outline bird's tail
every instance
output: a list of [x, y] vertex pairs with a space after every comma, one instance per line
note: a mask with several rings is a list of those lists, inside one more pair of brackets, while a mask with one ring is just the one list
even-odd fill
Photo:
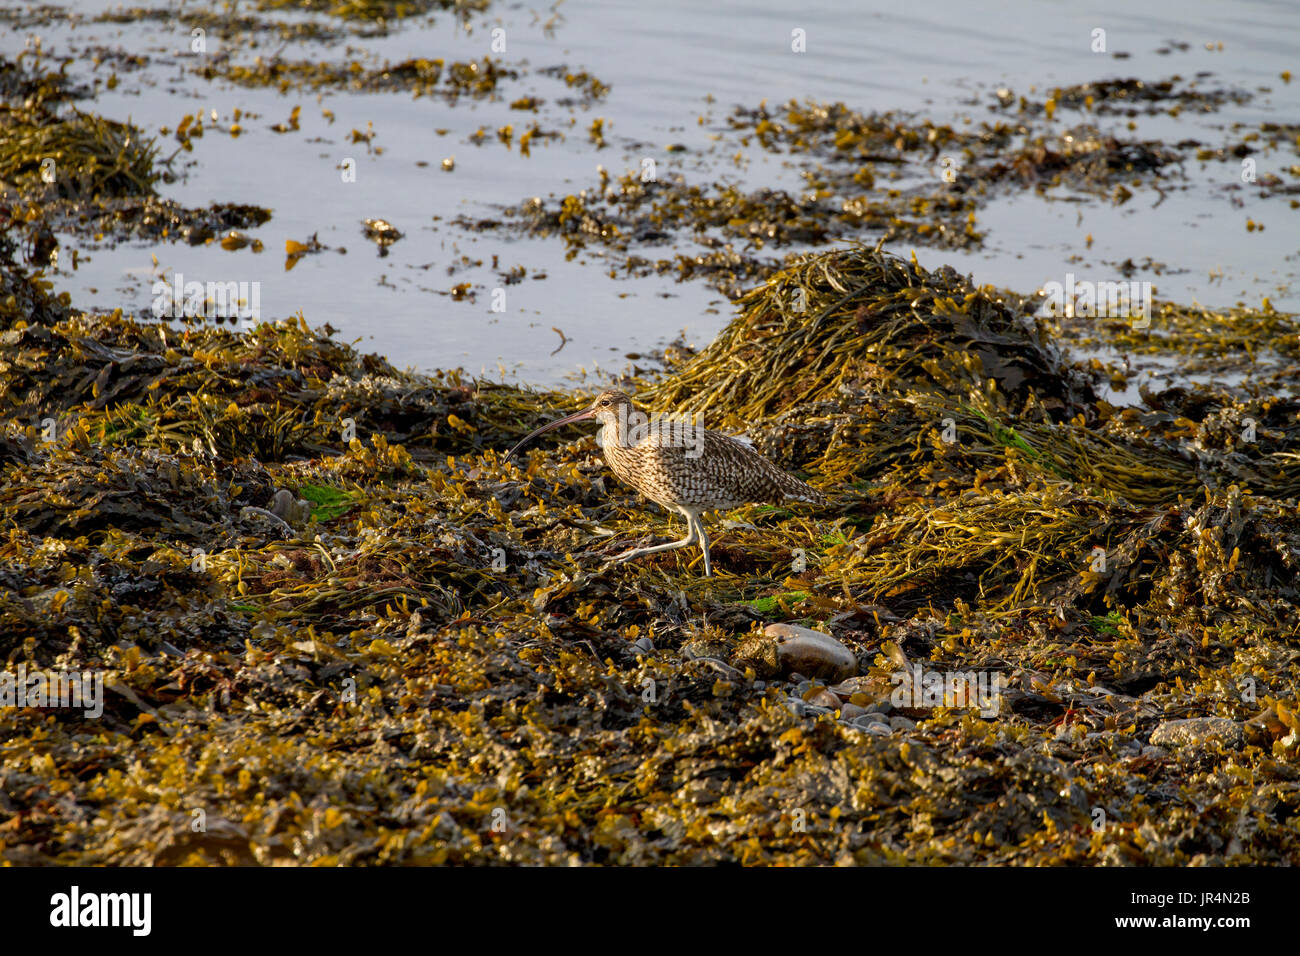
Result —
[[800, 480], [781, 471], [781, 489], [787, 499], [822, 505], [828, 501], [825, 494]]

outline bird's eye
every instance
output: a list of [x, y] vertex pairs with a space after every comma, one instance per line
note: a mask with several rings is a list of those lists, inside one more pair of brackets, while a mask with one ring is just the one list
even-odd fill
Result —
[[604, 399], [606, 400], [602, 400], [599, 404], [602, 406], [608, 406], [610, 403], [608, 399]]

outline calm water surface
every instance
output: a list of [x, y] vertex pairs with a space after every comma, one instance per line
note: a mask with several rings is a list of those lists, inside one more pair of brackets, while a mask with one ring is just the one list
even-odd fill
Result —
[[[842, 101], [856, 110], [910, 110], [944, 122], [987, 119], [990, 93], [1002, 85], [1039, 100], [1049, 88], [1117, 76], [1154, 81], [1209, 71], [1208, 85], [1249, 90], [1254, 99], [1210, 113], [1136, 118], [1136, 133], [1114, 116], [1098, 120], [1125, 135], [1223, 145], [1234, 123], [1300, 122], [1300, 81], [1283, 83], [1282, 71], [1300, 72], [1300, 4], [1276, 2], [939, 3], [593, 2], [571, 1], [552, 6], [500, 2], [465, 26], [446, 13], [404, 24], [383, 37], [281, 46], [278, 40], [224, 50], [240, 63], [258, 55], [359, 61], [369, 66], [415, 57], [469, 60], [491, 54], [492, 28], [505, 29], [504, 64], [522, 70], [494, 102], [370, 94], [245, 89], [193, 76], [188, 29], [143, 19], [124, 24], [92, 22], [117, 4], [85, 2], [64, 6], [74, 18], [4, 30], [0, 47], [12, 56], [38, 36], [46, 51], [78, 57], [72, 72], [92, 81], [113, 71], [89, 60], [96, 48], [120, 49], [149, 58], [140, 71], [118, 70], [119, 85], [84, 107], [157, 133], [192, 112], [216, 110], [225, 129], [237, 108], [245, 114], [239, 138], [209, 129], [164, 195], [189, 206], [238, 201], [270, 207], [274, 218], [255, 231], [266, 252], [134, 242], [98, 246], [67, 236], [56, 283], [83, 306], [148, 310], [156, 277], [260, 281], [263, 318], [303, 314], [312, 325], [330, 323], [362, 347], [418, 369], [462, 367], [471, 373], [547, 385], [628, 367], [627, 354], [659, 347], [682, 333], [695, 345], [705, 345], [732, 314], [725, 297], [698, 281], [613, 278], [597, 254], [566, 259], [562, 241], [467, 231], [454, 219], [500, 218], [502, 208], [532, 196], [562, 196], [594, 185], [598, 163], [617, 176], [654, 157], [660, 176], [802, 190], [798, 168], [751, 145], [735, 163], [738, 141], [725, 131], [732, 108], [791, 100]], [[1159, 195], [1140, 188], [1129, 203], [1050, 201], [1027, 193], [994, 200], [977, 214], [987, 245], [977, 253], [916, 249], [927, 267], [948, 263], [982, 281], [1027, 292], [1064, 275], [1116, 279], [1115, 262], [1164, 263], [1154, 280], [1159, 297], [1219, 306], [1270, 298], [1279, 308], [1300, 309], [1291, 283], [1300, 249], [1298, 212], [1240, 189], [1232, 164], [1188, 162], [1184, 168], [1195, 188]], [[536, 144], [527, 158], [490, 135], [476, 146], [471, 134], [513, 123], [518, 136], [533, 115], [510, 109], [510, 101], [530, 93], [547, 101], [536, 119], [566, 138]], [[591, 72], [612, 89], [590, 106], [556, 104], [573, 92], [541, 69], [561, 65]], [[383, 257], [360, 233], [365, 217], [386, 218], [406, 235]], [[337, 251], [308, 257], [285, 272], [283, 242], [316, 236]], [[514, 265], [530, 277], [507, 287], [506, 312], [491, 312], [491, 291]], [[638, 251], [651, 258], [703, 251], [688, 238]], [[1261, 158], [1259, 172], [1288, 176], [1294, 152]], [[300, 132], [281, 135], [269, 130], [301, 105]], [[607, 148], [597, 150], [585, 134], [595, 118], [604, 118]], [[345, 156], [357, 160], [357, 182], [343, 184], [337, 166]], [[369, 124], [381, 153], [349, 141]], [[448, 290], [467, 281], [475, 287], [475, 300], [453, 301]], [[807, 53], [791, 52], [791, 30], [806, 30]], [[1107, 54], [1090, 50], [1093, 29], [1106, 30]], [[208, 55], [222, 54], [220, 31], [209, 37]], [[1266, 227], [1248, 234], [1248, 217]], [[66, 268], [79, 245], [78, 269]]]

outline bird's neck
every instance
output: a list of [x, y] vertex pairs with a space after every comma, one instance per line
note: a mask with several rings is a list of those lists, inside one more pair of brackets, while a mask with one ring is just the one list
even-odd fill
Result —
[[625, 449], [631, 442], [632, 426], [625, 420], [613, 420], [603, 424], [601, 434], [601, 446], [608, 453], [613, 449]]

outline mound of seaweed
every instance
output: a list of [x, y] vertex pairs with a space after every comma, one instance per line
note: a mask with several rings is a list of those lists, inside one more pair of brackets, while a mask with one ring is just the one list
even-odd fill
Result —
[[[687, 368], [640, 393], [648, 409], [702, 408], [715, 425], [743, 426], [831, 495], [821, 512], [745, 507], [714, 526], [714, 578], [700, 578], [696, 553], [678, 550], [607, 568], [603, 557], [658, 529], [642, 501], [607, 475], [589, 436], [507, 464], [499, 451], [567, 400], [454, 378], [409, 376], [292, 321], [251, 330], [190, 329], [186, 335], [115, 316], [6, 316], [4, 414], [10, 419], [0, 455], [0, 643], [5, 665], [103, 674], [103, 714], [41, 703], [0, 707], [0, 859], [16, 864], [850, 863], [1187, 864], [1289, 862], [1300, 856], [1300, 593], [1300, 515], [1294, 494], [1295, 403], [1223, 389], [1146, 410], [1110, 408], [1016, 300], [868, 249], [850, 248], [799, 261], [747, 297], [731, 326]], [[810, 626], [835, 637], [852, 657], [851, 675], [800, 674], [764, 629], [773, 622]], [[895, 694], [915, 671], [995, 675], [1004, 685], [995, 710]], [[1245, 414], [1258, 422], [1255, 448], [1227, 441]], [[6, 289], [34, 281], [2, 255]]]
[[979, 289], [947, 266], [933, 273], [876, 248], [851, 246], [833, 252], [799, 257], [736, 303], [740, 314], [715, 340], [668, 380], [648, 391], [647, 400], [687, 411], [716, 412], [743, 422], [780, 418], [797, 407], [829, 398], [848, 388], [866, 388], [873, 392], [898, 391], [923, 384], [960, 397], [971, 390], [995, 394], [1016, 409], [1031, 396], [1058, 416], [1071, 414], [1095, 398], [1087, 380], [1064, 366], [1041, 324], [1025, 316], [1022, 306], [990, 288]]
[[[1149, 397], [1148, 410], [1118, 409], [1097, 397], [1101, 367], [1070, 362], [1048, 320], [1031, 314], [1032, 300], [972, 284], [947, 267], [932, 272], [877, 249], [856, 246], [797, 258], [739, 301], [737, 318], [708, 346], [672, 375], [645, 390], [644, 399], [652, 406], [705, 416], [711, 425], [743, 430], [755, 424], [757, 444], [775, 460], [831, 478], [830, 490], [885, 478], [927, 495], [960, 486], [1017, 486], [1032, 478], [1062, 480], [1101, 495], [1114, 495], [1136, 504], [1160, 504], [1234, 485], [1284, 500], [1300, 496], [1300, 402], [1276, 393], [1285, 372], [1249, 363], [1266, 388], [1210, 391], [1193, 400], [1180, 388]], [[1183, 354], [1214, 346], [1216, 355], [1241, 354], [1265, 333], [1282, 353], [1293, 353], [1298, 327], [1294, 318], [1268, 309], [1263, 314], [1222, 316], [1164, 305], [1156, 313], [1161, 336], [1140, 342], [1141, 348]], [[1109, 335], [1127, 349], [1138, 348], [1137, 333], [1120, 324]], [[1196, 339], [1177, 333], [1192, 326], [1201, 331]], [[1243, 442], [1240, 434], [1253, 428], [1259, 436]], [[1215, 331], [1231, 325], [1236, 338]]]

